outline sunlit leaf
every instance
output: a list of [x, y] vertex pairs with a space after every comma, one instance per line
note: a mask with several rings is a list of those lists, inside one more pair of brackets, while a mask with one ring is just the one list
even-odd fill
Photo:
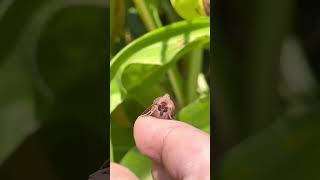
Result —
[[126, 127], [114, 119], [119, 117], [117, 116], [112, 115], [112, 119], [110, 123], [111, 129], [112, 144], [113, 152], [113, 158], [114, 162], [119, 162], [121, 159], [127, 152], [129, 150], [134, 146], [133, 131], [132, 127], [128, 126], [129, 127]]
[[[194, 47], [202, 46], [210, 41], [210, 23], [208, 18], [203, 18], [192, 21], [176, 23], [162, 28], [160, 28], [143, 36], [127, 46], [114, 57], [110, 64], [110, 81], [118, 81], [118, 83], [111, 83], [111, 89], [117, 89], [127, 93], [141, 87], [148, 87], [149, 84], [155, 84], [165, 73], [178, 59], [182, 55], [189, 51]], [[111, 106], [110, 112], [112, 112], [117, 105], [122, 103], [118, 101], [114, 104], [111, 100]], [[115, 96], [119, 95], [119, 91], [115, 91], [110, 94], [111, 99]], [[117, 84], [119, 88], [112, 87]], [[126, 98], [124, 97], [120, 100], [122, 101]]]
[[136, 147], [134, 147], [122, 158], [121, 163], [123, 165], [131, 170], [134, 174], [138, 176], [139, 179], [144, 180], [152, 180], [151, 169], [151, 160], [139, 152]]
[[210, 98], [209, 96], [205, 96], [198, 99], [193, 102], [182, 109], [179, 113], [177, 117], [178, 120], [185, 122], [194, 126], [195, 127], [196, 127], [207, 132], [210, 132]]

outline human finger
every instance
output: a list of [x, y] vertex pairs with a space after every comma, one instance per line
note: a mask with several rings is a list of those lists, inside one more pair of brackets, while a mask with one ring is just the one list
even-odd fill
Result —
[[165, 120], [156, 118], [149, 116], [140, 116], [136, 121], [134, 127], [134, 136], [137, 147], [141, 152], [163, 166], [173, 178], [178, 179], [192, 178], [197, 179], [209, 179], [210, 173], [210, 136], [206, 133], [185, 123], [173, 120]]

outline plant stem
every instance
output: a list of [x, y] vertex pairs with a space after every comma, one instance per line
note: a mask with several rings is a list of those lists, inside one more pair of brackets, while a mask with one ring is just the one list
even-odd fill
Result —
[[174, 11], [174, 10], [171, 5], [169, 1], [163, 1], [162, 4], [162, 6], [164, 10], [167, 15], [168, 20], [171, 22], [175, 22], [180, 20], [179, 16], [177, 16], [177, 15]]
[[171, 84], [173, 91], [174, 91], [177, 102], [178, 109], [184, 106], [185, 105], [182, 86], [182, 81], [181, 77], [179, 73], [176, 65], [175, 65], [170, 69], [168, 70], [168, 74], [169, 80]]
[[[149, 32], [150, 31], [151, 31], [162, 26], [158, 15], [156, 15], [152, 16], [144, 0], [134, 0], [134, 3], [140, 16]], [[172, 69], [168, 70], [168, 76], [173, 90], [175, 94], [175, 96], [177, 100], [177, 106], [182, 108], [185, 103], [184, 104], [184, 99], [182, 82], [181, 77], [177, 68], [176, 64], [174, 64], [173, 66], [172, 64]]]
[[187, 71], [188, 73], [187, 74], [186, 93], [186, 98], [188, 103], [196, 99], [197, 91], [198, 77], [202, 67], [202, 57], [203, 55], [201, 47], [196, 49], [192, 50], [188, 59]]
[[134, 3], [136, 8], [137, 8], [137, 10], [140, 15], [140, 16], [148, 31], [151, 31], [157, 28], [157, 26], [150, 13], [151, 12], [149, 12], [144, 0], [133, 0]]

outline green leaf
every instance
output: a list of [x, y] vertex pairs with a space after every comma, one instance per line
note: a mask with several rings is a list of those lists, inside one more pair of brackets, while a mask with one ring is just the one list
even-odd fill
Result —
[[206, 13], [203, 4], [203, 0], [171, 0], [172, 5], [176, 11], [182, 18], [190, 20], [201, 16], [206, 16]]
[[182, 109], [179, 113], [177, 117], [179, 120], [187, 123], [193, 125], [193, 126], [202, 130], [209, 133], [210, 131], [210, 96], [206, 96], [198, 99], [193, 102]]
[[120, 89], [118, 81], [117, 82], [114, 78], [114, 80], [111, 80], [110, 85], [110, 114], [120, 103], [121, 105], [122, 100], [126, 97], [123, 95], [122, 96]]
[[141, 88], [141, 89], [134, 92], [135, 93], [131, 95], [134, 96], [134, 99], [145, 108], [149, 107], [152, 103], [155, 98], [161, 96], [163, 96], [165, 94], [165, 90], [163, 89], [158, 85], [153, 85], [146, 88]]
[[113, 158], [114, 162], [119, 162], [121, 159], [126, 153], [129, 150], [134, 146], [133, 131], [132, 127], [126, 127], [122, 125], [124, 124], [120, 124], [119, 120], [120, 118], [112, 114], [112, 119], [110, 123], [111, 128], [111, 132], [113, 152]]
[[151, 169], [151, 160], [146, 157], [139, 152], [136, 147], [134, 147], [125, 155], [121, 161], [121, 164], [130, 169], [139, 179], [144, 180], [152, 180]]
[[[186, 21], [180, 22], [164, 27], [160, 28], [145, 35], [130, 44], [117, 54], [110, 63], [110, 70], [111, 90], [113, 90], [110, 94], [110, 98], [119, 97], [119, 94], [124, 94], [136, 90], [134, 89], [148, 88], [149, 85], [157, 83], [158, 81], [177, 60], [184, 54], [188, 52], [195, 47], [202, 46], [210, 41], [210, 23], [209, 18], [201, 18], [193, 21]], [[111, 100], [110, 113], [125, 99], [125, 96], [121, 96], [121, 101], [113, 102]]]
[[218, 163], [219, 168], [215, 167], [221, 171], [213, 174], [220, 177], [215, 179], [233, 180], [252, 179], [266, 180], [273, 179], [288, 179], [292, 180], [307, 179], [319, 179], [318, 166], [320, 158], [319, 154], [320, 150], [320, 146], [319, 142], [320, 134], [319, 130], [320, 126], [320, 113], [318, 112], [319, 106], [312, 111], [300, 114], [296, 113], [280, 119], [270, 127], [261, 132], [255, 136], [249, 138], [228, 152], [221, 162]]
[[210, 90], [209, 87], [209, 86], [207, 82], [203, 73], [200, 73], [198, 76], [197, 82], [198, 86], [197, 91], [201, 97], [202, 96], [208, 94]]

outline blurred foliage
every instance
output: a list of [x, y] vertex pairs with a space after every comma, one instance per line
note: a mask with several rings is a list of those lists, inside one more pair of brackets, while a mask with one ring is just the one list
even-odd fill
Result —
[[151, 172], [151, 164], [150, 160], [139, 153], [135, 146], [133, 136], [133, 126], [136, 119], [146, 108], [150, 106], [155, 98], [168, 93], [174, 98], [177, 108], [177, 119], [193, 125], [209, 133], [210, 131], [210, 105], [209, 80], [210, 74], [209, 70], [210, 60], [205, 58], [211, 54], [208, 48], [210, 45], [210, 17], [200, 17], [187, 21], [180, 18], [176, 13], [169, 0], [161, 1], [157, 0], [135, 1], [126, 1], [125, 0], [110, 2], [115, 6], [111, 9], [121, 9], [110, 16], [114, 18], [111, 21], [112, 30], [117, 29], [116, 37], [111, 37], [112, 57], [110, 63], [110, 96], [111, 134], [112, 150], [113, 160], [127, 167], [131, 170], [141, 179], [152, 179]]
[[[319, 159], [319, 121], [320, 39], [318, 6], [314, 3], [298, 0], [270, 1], [254, 0], [236, 1], [230, 0], [211, 2], [214, 7], [211, 28], [208, 17], [185, 21], [177, 15], [169, 0], [148, 0], [142, 1], [120, 0], [110, 0], [110, 15], [105, 1], [97, 0], [1, 0], [0, 6], [0, 179], [86, 179], [107, 157], [107, 135], [110, 134], [112, 160], [128, 167], [142, 179], [150, 179], [150, 161], [136, 150], [132, 133], [132, 127], [137, 116], [152, 103], [153, 99], [167, 92], [174, 97], [178, 105], [177, 119], [191, 124], [207, 132], [213, 131], [213, 176], [218, 179], [320, 179], [317, 163]], [[106, 56], [110, 49], [110, 98], [111, 132], [106, 132], [107, 99]], [[214, 43], [215, 53], [211, 58], [210, 43]], [[106, 29], [110, 19], [110, 31]], [[210, 41], [210, 29], [214, 34]], [[110, 34], [110, 42], [105, 41]]]
[[106, 63], [106, 48], [107, 31], [106, 27], [108, 10], [104, 1], [75, 0], [71, 1], [57, 0], [2, 0], [0, 4], [0, 136], [0, 179], [14, 180], [19, 179], [87, 179], [88, 175], [96, 171], [108, 156], [107, 139], [106, 102], [107, 96], [105, 71]]
[[316, 12], [319, 6], [309, 1], [291, 0], [277, 1], [250, 0], [240, 1], [227, 0], [216, 4], [216, 15], [214, 19], [216, 23], [214, 36], [217, 44], [214, 59], [214, 99], [215, 105], [214, 124], [215, 132], [213, 162], [213, 178], [226, 180], [269, 179], [320, 179], [317, 169], [317, 162], [319, 158], [319, 122], [320, 117], [319, 112], [319, 52], [320, 37], [319, 28], [319, 16]]
[[318, 167], [317, 165], [320, 158], [318, 154], [320, 149], [319, 143], [317, 139], [320, 138], [320, 134], [318, 129], [320, 124], [319, 117], [319, 106], [306, 112], [298, 112], [287, 114], [279, 119], [279, 120], [270, 127], [265, 129], [254, 136], [249, 138], [231, 150], [223, 161], [218, 167], [214, 166], [215, 169], [220, 171], [214, 173], [215, 179], [257, 179], [266, 180], [273, 176], [276, 179], [292, 179], [296, 180], [301, 179], [318, 179]]
[[136, 148], [132, 148], [129, 152], [126, 153], [125, 157], [122, 158], [121, 163], [123, 165], [126, 167], [129, 167], [132, 172], [140, 178], [143, 179], [148, 180], [152, 180], [152, 176], [150, 172], [151, 168], [151, 160], [148, 158], [142, 155], [141, 154]]

